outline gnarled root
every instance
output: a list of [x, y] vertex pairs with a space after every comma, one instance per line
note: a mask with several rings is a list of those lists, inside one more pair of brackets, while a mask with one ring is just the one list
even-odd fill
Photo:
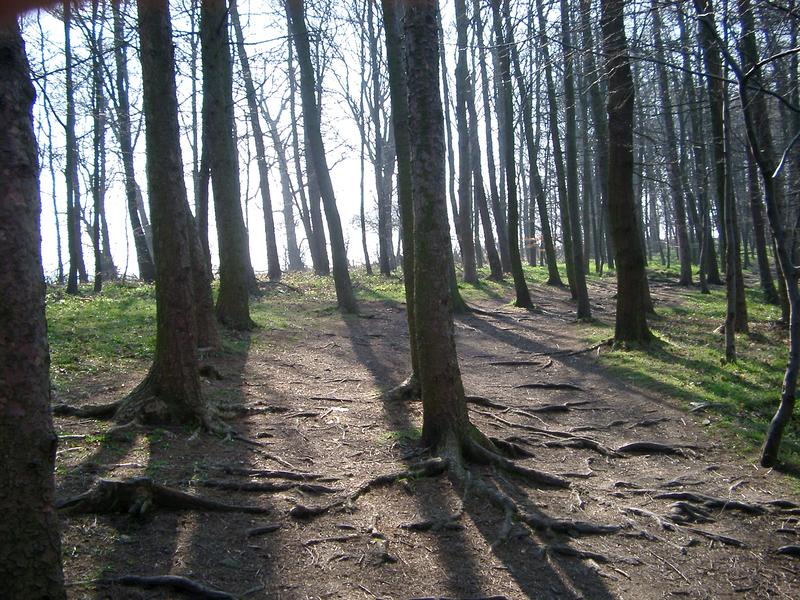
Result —
[[395, 402], [406, 402], [419, 400], [421, 393], [420, 383], [415, 374], [412, 373], [405, 381], [385, 392], [383, 395], [384, 401]]
[[201, 600], [236, 600], [235, 596], [221, 591], [212, 589], [184, 577], [171, 575], [157, 576], [142, 576], [128, 575], [115, 578], [98, 580], [98, 584], [142, 587], [147, 589], [159, 587], [166, 587], [190, 595], [191, 598]]
[[125, 480], [100, 479], [86, 492], [77, 496], [57, 502], [57, 508], [74, 514], [99, 513], [126, 513], [140, 515], [156, 509], [169, 510], [198, 510], [228, 512], [267, 513], [270, 509], [253, 506], [230, 505], [156, 484], [151, 479], [142, 477]]

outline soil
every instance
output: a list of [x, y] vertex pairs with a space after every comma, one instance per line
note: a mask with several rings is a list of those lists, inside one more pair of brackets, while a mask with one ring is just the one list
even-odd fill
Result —
[[[511, 475], [473, 466], [470, 477], [484, 484], [462, 488], [447, 476], [399, 478], [395, 483], [377, 485], [348, 503], [347, 496], [372, 477], [402, 470], [425, 458], [417, 447], [421, 415], [421, 403], [388, 401], [380, 394], [408, 376], [408, 339], [402, 305], [363, 302], [357, 318], [322, 312], [307, 329], [259, 330], [241, 339], [245, 352], [206, 357], [223, 378], [204, 380], [204, 391], [217, 405], [240, 410], [226, 420], [253, 443], [183, 429], [135, 431], [121, 438], [102, 437], [107, 422], [56, 417], [61, 439], [57, 471], [59, 499], [83, 493], [98, 478], [123, 479], [146, 476], [159, 484], [226, 503], [267, 508], [270, 513], [152, 510], [142, 514], [62, 515], [64, 567], [71, 599], [154, 599], [199, 597], [164, 588], [124, 587], [111, 581], [126, 575], [181, 575], [207, 587], [247, 599], [576, 598], [800, 598], [800, 563], [795, 555], [777, 553], [778, 548], [800, 544], [800, 498], [781, 474], [760, 468], [726, 449], [727, 441], [702, 425], [703, 415], [689, 414], [673, 399], [638, 389], [597, 366], [597, 351], [568, 354], [586, 347], [574, 322], [574, 309], [565, 290], [532, 286], [536, 312], [514, 310], [502, 299], [480, 306], [486, 312], [457, 318], [457, 341], [466, 393], [491, 400], [494, 406], [470, 403], [471, 419], [486, 435], [512, 441], [533, 455], [517, 462], [570, 480], [569, 489], [534, 488]], [[78, 404], [116, 400], [143, 377], [147, 364], [139, 372], [87, 381], [56, 400]], [[532, 528], [516, 517], [510, 525], [479, 489], [487, 487], [510, 496], [524, 514], [551, 526]], [[609, 321], [614, 310], [609, 288], [592, 289], [596, 316]], [[231, 484], [273, 483], [274, 490], [241, 491], [208, 487], [216, 481]], [[617, 526], [600, 535], [582, 535], [576, 522]], [[263, 470], [306, 473], [305, 480], [254, 476]], [[330, 507], [320, 515], [298, 518], [288, 512], [297, 507]], [[656, 299], [668, 300], [669, 286], [658, 286]], [[616, 449], [636, 442], [648, 442], [623, 452]], [[298, 310], [313, 310], [298, 295]]]

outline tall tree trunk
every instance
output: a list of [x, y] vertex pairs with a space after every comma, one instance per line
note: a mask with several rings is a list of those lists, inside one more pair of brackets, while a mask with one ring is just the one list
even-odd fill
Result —
[[266, 103], [262, 99], [260, 106], [275, 152], [280, 176], [283, 205], [283, 214], [286, 233], [286, 240], [288, 259], [288, 271], [302, 271], [304, 267], [296, 236], [293, 197], [289, 168], [284, 145], [279, 134], [276, 121], [271, 117]]
[[[297, 86], [293, 60], [294, 46], [291, 37], [291, 27], [287, 14], [288, 38], [288, 47], [287, 51], [288, 63], [290, 123], [295, 170], [300, 201], [301, 219], [304, 226], [312, 260], [312, 268], [317, 275], [326, 275], [330, 273], [324, 229], [319, 208], [318, 197], [316, 204], [316, 210], [312, 219], [312, 204], [307, 201], [302, 171], [296, 105], [296, 92]], [[312, 174], [310, 171], [306, 173], [309, 184], [309, 195], [311, 192], [311, 182]], [[321, 227], [321, 232], [314, 228]], [[308, 156], [305, 163], [309, 164]]]
[[374, 23], [374, 8], [377, 0], [366, 0], [367, 10], [367, 32], [371, 70], [371, 83], [372, 101], [370, 105], [370, 114], [372, 122], [375, 141], [374, 167], [375, 185], [378, 209], [379, 270], [385, 276], [389, 276], [391, 272], [392, 239], [391, 232], [391, 196], [384, 187], [383, 174], [385, 165], [384, 154], [384, 140], [381, 119], [381, 113], [380, 66], [378, 54], [378, 37]]
[[481, 151], [479, 137], [477, 110], [475, 104], [474, 84], [469, 89], [467, 100], [467, 106], [469, 110], [469, 128], [471, 148], [471, 163], [474, 188], [475, 202], [480, 215], [480, 219], [483, 229], [486, 251], [490, 269], [490, 279], [499, 281], [503, 279], [503, 271], [501, 261], [495, 244], [481, 167]]
[[413, 389], [418, 386], [419, 362], [416, 317], [415, 281], [415, 237], [413, 185], [409, 122], [409, 104], [408, 87], [401, 44], [400, 29], [399, 0], [382, 0], [384, 30], [386, 42], [386, 53], [390, 91], [392, 121], [397, 159], [398, 202], [400, 214], [403, 250], [403, 274], [410, 344], [411, 368], [408, 384]]
[[646, 300], [649, 296], [645, 267], [645, 258], [636, 217], [633, 187], [634, 160], [633, 147], [633, 121], [635, 93], [624, 26], [624, 0], [601, 0], [603, 47], [606, 57], [606, 72], [609, 84], [608, 113], [608, 183], [607, 196], [609, 203], [610, 226], [616, 254], [617, 278], [617, 303], [615, 333], [615, 342], [647, 343], [652, 337], [646, 321]]
[[251, 266], [248, 240], [241, 205], [238, 163], [234, 133], [234, 108], [232, 94], [232, 62], [228, 36], [228, 14], [225, 0], [205, 0], [201, 5], [201, 40], [203, 83], [203, 115], [207, 128], [204, 132], [209, 136], [204, 142], [204, 150], [207, 144], [219, 245], [219, 265], [220, 283], [216, 309], [217, 317], [224, 326], [239, 330], [246, 330], [254, 327], [249, 312], [249, 298]]
[[123, 168], [128, 214], [133, 233], [134, 243], [140, 279], [149, 283], [155, 280], [155, 270], [137, 208], [137, 187], [134, 164], [130, 113], [128, 64], [127, 59], [127, 46], [122, 15], [123, 5], [120, 0], [115, 0], [112, 4], [114, 35], [114, 51], [116, 71], [116, 100], [117, 134]]
[[567, 184], [567, 176], [559, 133], [558, 108], [555, 83], [553, 77], [551, 60], [549, 50], [549, 42], [546, 32], [547, 24], [544, 13], [542, 0], [536, 0], [537, 14], [539, 26], [538, 36], [540, 41], [540, 49], [545, 66], [545, 79], [553, 158], [555, 165], [563, 245], [568, 281], [572, 298], [578, 300], [577, 284], [574, 271], [574, 262], [571, 225], [569, 211]]
[[[586, 78], [591, 82], [588, 88], [590, 112], [595, 133], [595, 160], [597, 171], [601, 225], [609, 221], [609, 210], [607, 193], [608, 185], [607, 179], [608, 175], [608, 127], [601, 86], [601, 77], [596, 63], [594, 54], [591, 50], [595, 45], [592, 33], [591, 8], [591, 0], [580, 0], [580, 7], [582, 38], [582, 42], [585, 49], [585, 60]], [[605, 238], [609, 269], [614, 267], [613, 248], [609, 242], [611, 237], [606, 235], [602, 226], [598, 228], [598, 234]]]
[[473, 0], [473, 21], [475, 29], [475, 38], [478, 48], [478, 62], [481, 75], [481, 90], [483, 106], [486, 150], [489, 179], [490, 203], [494, 217], [501, 263], [504, 272], [511, 272], [510, 255], [506, 226], [501, 216], [500, 204], [494, 155], [490, 96], [489, 91], [490, 87], [484, 42], [484, 22], [481, 12], [480, 0]]
[[193, 283], [187, 197], [183, 175], [175, 79], [174, 54], [168, 0], [138, 0], [138, 21], [140, 34], [148, 189], [153, 227], [154, 256], [156, 269], [156, 348], [153, 363], [147, 376], [123, 402], [114, 417], [118, 422], [127, 423], [135, 419], [150, 423], [209, 424], [208, 411], [201, 395], [197, 356], [197, 327]]
[[318, 109], [315, 91], [314, 72], [310, 52], [308, 31], [305, 22], [304, 0], [287, 0], [286, 7], [289, 16], [301, 74], [301, 96], [303, 107], [303, 119], [308, 145], [307, 150], [314, 164], [315, 173], [324, 205], [326, 218], [331, 241], [333, 272], [339, 308], [345, 312], [355, 312], [357, 309], [348, 269], [348, 264], [342, 229], [324, 149], [320, 127], [320, 114]]
[[501, 69], [500, 73], [502, 89], [502, 97], [505, 116], [505, 128], [503, 134], [503, 147], [501, 151], [504, 156], [506, 175], [508, 215], [508, 232], [511, 263], [516, 295], [515, 306], [531, 309], [533, 305], [525, 279], [521, 261], [518, 228], [519, 221], [517, 191], [517, 181], [514, 146], [513, 93], [511, 85], [511, 62], [508, 49], [513, 46], [512, 31], [510, 19], [506, 18], [508, 29], [508, 41], [503, 31], [503, 19], [501, 13], [501, 0], [491, 0], [495, 38], [498, 46], [498, 57]]
[[460, 454], [460, 446], [470, 431], [469, 421], [456, 352], [451, 298], [446, 262], [441, 258], [451, 252], [446, 205], [443, 201], [446, 196], [444, 159], [445, 151], [442, 111], [438, 83], [438, 51], [435, 0], [423, 0], [409, 3], [404, 21], [407, 50], [412, 179], [414, 204], [415, 304], [417, 347], [423, 408], [423, 443], [439, 452]]
[[264, 136], [260, 122], [257, 99], [237, 6], [237, 0], [229, 0], [229, 10], [236, 37], [236, 47], [240, 62], [245, 88], [250, 122], [255, 146], [265, 228], [268, 270], [268, 276], [271, 281], [278, 281], [281, 276], [281, 270], [276, 239], [269, 177], [265, 151]]
[[459, 218], [462, 237], [461, 242], [463, 279], [466, 283], [477, 284], [475, 246], [472, 234], [472, 208], [471, 193], [472, 189], [470, 145], [467, 117], [467, 98], [469, 94], [470, 78], [467, 62], [467, 38], [468, 20], [465, 0], [455, 0], [457, 40], [457, 56], [455, 73], [456, 103], [455, 107], [458, 143], [458, 182]]
[[547, 209], [547, 200], [543, 182], [538, 167], [538, 140], [533, 128], [532, 93], [529, 87], [530, 83], [525, 80], [516, 46], [512, 44], [509, 49], [514, 69], [514, 75], [522, 101], [522, 116], [523, 132], [529, 159], [528, 163], [530, 184], [534, 194], [539, 213], [542, 236], [548, 270], [548, 285], [559, 286], [563, 285], [558, 269], [556, 252]]
[[281, 265], [278, 256], [278, 244], [275, 238], [275, 222], [272, 212], [272, 193], [269, 187], [269, 172], [267, 168], [266, 148], [264, 146], [264, 134], [261, 128], [261, 121], [258, 115], [258, 101], [256, 97], [256, 91], [244, 41], [244, 34], [236, 5], [236, 0], [229, 0], [229, 8], [233, 29], [236, 34], [236, 52], [239, 56], [244, 82], [244, 88], [250, 120], [250, 127], [253, 131], [253, 141], [256, 146], [256, 162], [258, 166], [258, 182], [261, 193], [261, 205], [264, 212], [264, 230], [267, 241], [267, 277], [272, 281], [278, 281], [281, 277]]
[[750, 209], [753, 223], [761, 289], [764, 294], [764, 301], [770, 304], [779, 304], [779, 296], [772, 276], [767, 247], [761, 189], [760, 190], [758, 166], [751, 151], [748, 151], [747, 160], [747, 166], [749, 190]]
[[577, 151], [577, 130], [576, 101], [573, 64], [571, 31], [569, 19], [569, 6], [567, 0], [561, 0], [561, 31], [564, 61], [564, 81], [565, 115], [566, 124], [565, 131], [566, 170], [567, 182], [567, 200], [570, 223], [574, 274], [577, 297], [577, 318], [585, 320], [591, 319], [591, 310], [587, 288], [579, 206], [579, 193]]
[[64, 10], [63, 18], [64, 22], [66, 101], [66, 125], [65, 129], [66, 143], [65, 177], [66, 181], [68, 244], [70, 266], [67, 281], [67, 294], [78, 294], [78, 281], [85, 282], [87, 278], [83, 257], [80, 222], [81, 210], [79, 192], [78, 167], [78, 151], [76, 135], [75, 97], [73, 77], [73, 59], [70, 33], [72, 8], [70, 0], [64, 0], [63, 4]]
[[50, 410], [49, 352], [45, 316], [45, 288], [41, 257], [39, 170], [33, 127], [32, 111], [35, 95], [23, 42], [17, 22], [0, 23], [0, 118], [3, 124], [0, 140], [0, 252], [5, 262], [0, 272], [0, 282], [3, 292], [0, 326], [0, 452], [4, 466], [0, 478], [0, 507], [3, 517], [0, 521], [0, 576], [3, 582], [3, 593], [10, 598], [61, 600], [66, 598], [62, 571], [58, 518], [54, 508], [54, 472], [57, 442]]
[[[362, 248], [367, 275], [373, 274], [367, 239], [365, 201], [365, 160], [367, 139], [366, 138], [366, 123], [364, 105], [365, 97], [367, 93], [366, 52], [366, 35], [363, 27], [360, 27], [360, 66], [361, 84], [359, 88], [359, 96], [358, 111], [356, 115], [357, 124], [359, 129], [360, 149], [360, 179], [359, 183], [360, 205], [360, 221]], [[376, 70], [377, 66], [373, 61], [372, 68]], [[361, 19], [364, 13], [360, 13], [357, 18]], [[376, 144], [381, 141], [376, 136]], [[368, 6], [372, 6], [372, 2], [367, 2]]]
[[680, 170], [678, 151], [678, 142], [676, 134], [673, 113], [674, 108], [671, 98], [667, 68], [663, 65], [666, 61], [662, 36], [662, 25], [657, 0], [651, 0], [651, 10], [653, 17], [653, 32], [655, 48], [655, 56], [660, 64], [656, 65], [657, 70], [666, 146], [665, 150], [666, 166], [672, 199], [678, 245], [680, 268], [680, 285], [688, 286], [692, 284], [691, 250], [689, 240], [686, 214], [685, 195]]

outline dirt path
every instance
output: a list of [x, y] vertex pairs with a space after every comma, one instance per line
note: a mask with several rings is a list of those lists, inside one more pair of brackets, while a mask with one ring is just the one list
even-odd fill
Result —
[[[206, 392], [219, 403], [246, 408], [231, 422], [260, 446], [181, 431], [157, 431], [120, 441], [90, 438], [62, 443], [58, 472], [60, 497], [83, 491], [93, 478], [149, 475], [157, 482], [231, 503], [271, 508], [270, 515], [202, 512], [156, 512], [149, 516], [72, 516], [64, 520], [64, 553], [71, 598], [185, 598], [162, 591], [80, 584], [103, 576], [179, 574], [244, 598], [514, 598], [799, 598], [800, 563], [796, 557], [776, 554], [777, 548], [800, 543], [800, 501], [777, 474], [744, 463], [668, 399], [631, 389], [596, 366], [591, 354], [567, 355], [582, 347], [564, 291], [533, 287], [534, 300], [543, 312], [524, 314], [498, 302], [480, 307], [493, 314], [478, 314], [458, 319], [458, 346], [467, 394], [489, 399], [494, 406], [471, 404], [471, 418], [487, 435], [513, 442], [533, 455], [520, 462], [570, 479], [570, 489], [532, 488], [509, 476], [476, 468], [473, 475], [512, 497], [538, 528], [515, 522], [503, 541], [504, 516], [469, 490], [456, 489], [447, 478], [411, 478], [371, 489], [352, 502], [340, 501], [375, 475], [405, 469], [411, 463], [422, 415], [420, 403], [386, 403], [376, 393], [400, 382], [408, 373], [407, 337], [402, 306], [365, 304], [362, 317], [320, 316], [312, 331], [259, 331], [246, 341], [247, 353], [215, 362], [224, 379], [206, 382]], [[283, 483], [275, 492], [219, 490], [220, 483]], [[103, 430], [96, 422], [58, 419], [59, 429], [82, 434]], [[288, 514], [295, 507], [333, 507], [318, 516], [301, 519]], [[307, 473], [304, 481], [265, 476], [264, 469]], [[609, 526], [600, 534], [582, 535], [580, 522]], [[614, 307], [599, 291], [598, 314], [608, 315]]]

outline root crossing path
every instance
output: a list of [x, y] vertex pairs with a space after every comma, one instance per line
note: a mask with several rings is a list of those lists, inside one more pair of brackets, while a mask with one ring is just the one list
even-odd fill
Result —
[[[421, 403], [386, 399], [382, 392], [404, 381], [409, 369], [403, 306], [365, 302], [363, 319], [326, 312], [305, 328], [288, 331], [261, 329], [249, 335], [241, 353], [218, 356], [213, 362], [223, 378], [204, 381], [204, 392], [223, 418], [249, 443], [184, 429], [133, 430], [126, 436], [102, 436], [108, 424], [81, 410], [62, 410], [55, 423], [63, 438], [58, 452], [58, 496], [67, 503], [61, 512], [66, 575], [71, 599], [228, 597], [253, 599], [336, 598], [494, 598], [517, 599], [796, 598], [800, 589], [800, 499], [778, 473], [757, 468], [726, 449], [726, 443], [671, 398], [638, 390], [604, 371], [594, 361], [601, 344], [588, 353], [576, 326], [557, 316], [571, 313], [566, 293], [546, 289], [533, 299], [545, 312], [517, 311], [498, 304], [458, 319], [457, 340], [472, 421], [518, 467], [552, 474], [565, 485], [538, 484], [513, 471], [474, 463], [454, 474], [418, 447]], [[109, 403], [142, 374], [131, 373], [129, 382], [99, 377], [57, 402], [76, 406]], [[99, 497], [98, 490], [128, 479], [147, 483], [147, 495]]]

